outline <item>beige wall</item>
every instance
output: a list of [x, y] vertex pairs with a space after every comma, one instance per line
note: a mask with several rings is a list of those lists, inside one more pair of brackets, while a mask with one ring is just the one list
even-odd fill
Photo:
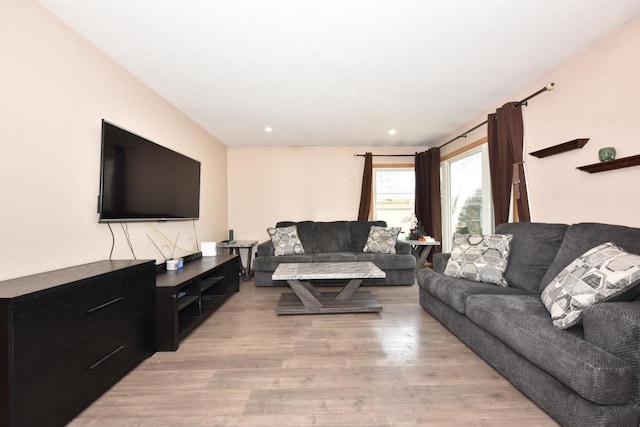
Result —
[[[525, 150], [530, 152], [577, 138], [587, 137], [592, 138], [584, 149], [542, 159], [526, 155], [533, 221], [571, 223], [587, 221], [614, 223], [640, 227], [638, 193], [639, 167], [590, 175], [574, 168], [596, 162], [599, 148], [612, 145], [617, 148], [619, 157], [640, 154], [640, 105], [638, 98], [640, 91], [640, 20], [636, 19], [620, 31], [514, 94], [505, 98], [504, 102], [522, 99], [541, 88], [549, 81], [556, 82], [556, 88], [535, 98], [524, 108], [525, 136]], [[353, 219], [357, 216], [363, 163], [363, 158], [353, 158], [353, 153], [413, 153], [427, 147], [329, 147], [321, 148], [261, 147], [229, 147], [228, 152], [229, 182], [229, 225], [236, 230], [236, 238], [266, 240], [265, 228], [280, 220], [326, 220]], [[443, 155], [487, 135], [486, 128], [481, 128], [443, 149]], [[487, 110], [453, 131], [439, 145], [486, 119]], [[375, 162], [403, 161], [401, 159], [385, 158]]]
[[[353, 156], [369, 151], [375, 154], [414, 154], [418, 147], [228, 147], [229, 184], [229, 226], [234, 229], [236, 238], [263, 241], [267, 239], [266, 228], [282, 220], [312, 220], [325, 221], [357, 219], [364, 163], [364, 158]], [[373, 164], [406, 163], [413, 164], [413, 157], [374, 157]]]
[[[4, 0], [0, 5], [0, 53], [2, 60], [0, 71], [0, 127], [1, 131], [0, 178], [0, 280], [108, 258], [112, 238], [106, 225], [97, 222], [101, 119], [106, 119], [138, 134], [202, 162], [201, 219], [196, 222], [199, 240], [219, 240], [224, 237], [227, 227], [227, 191], [226, 148], [143, 84], [70, 29], [33, 0]], [[160, 245], [167, 242], [146, 223], [131, 223], [129, 228], [137, 258], [161, 258], [147, 238], [146, 232]], [[196, 251], [192, 222], [154, 223], [156, 228], [173, 239], [180, 232], [179, 245], [187, 251], [175, 251], [180, 254]], [[120, 227], [115, 224], [116, 243], [113, 258], [132, 258]]]
[[[525, 150], [531, 152], [578, 138], [591, 138], [583, 149], [541, 159], [525, 154], [532, 217], [532, 221], [569, 223], [584, 222], [605, 222], [640, 227], [640, 202], [638, 196], [640, 166], [589, 175], [575, 167], [598, 162], [598, 149], [608, 146], [616, 147], [619, 158], [640, 154], [640, 104], [638, 100], [640, 91], [640, 19], [636, 19], [617, 32], [516, 93], [504, 99], [504, 102], [521, 100], [544, 86], [549, 81], [556, 83], [554, 91], [544, 93], [530, 101], [529, 106], [524, 108]], [[465, 144], [487, 134], [484, 126], [464, 140], [459, 140], [442, 150], [445, 154]], [[448, 140], [486, 119], [487, 111], [453, 131], [443, 142]]]
[[[54, 17], [33, 0], [6, 0], [0, 4], [0, 53], [4, 60], [0, 72], [0, 85], [3, 101], [0, 105], [1, 152], [0, 159], [0, 260], [0, 280], [106, 258], [112, 242], [107, 226], [97, 223], [96, 204], [99, 175], [100, 119], [104, 118], [202, 162], [201, 219], [196, 222], [199, 241], [224, 239], [228, 228], [236, 229], [236, 238], [266, 240], [265, 228], [282, 219], [339, 220], [357, 217], [363, 159], [352, 154], [366, 152], [411, 154], [426, 147], [229, 147], [225, 147]], [[526, 156], [533, 220], [558, 222], [601, 221], [640, 227], [637, 196], [638, 167], [590, 175], [574, 168], [597, 161], [598, 148], [615, 145], [620, 157], [640, 154], [640, 104], [636, 101], [640, 90], [640, 20], [636, 19], [622, 30], [504, 100], [520, 100], [550, 81], [556, 82], [556, 90], [536, 97], [525, 110], [525, 145], [528, 152], [580, 137], [592, 138], [584, 149], [543, 159]], [[128, 225], [138, 258], [160, 258], [144, 234], [149, 233], [160, 245], [164, 239], [146, 223]], [[181, 255], [196, 249], [191, 223], [155, 223], [155, 227], [172, 239], [180, 230]], [[131, 256], [119, 227], [113, 227], [117, 237], [114, 258], [127, 258]], [[444, 149], [444, 154], [487, 133], [481, 129]], [[443, 142], [485, 119], [487, 110], [454, 131]], [[376, 163], [404, 162], [403, 158], [377, 158]]]

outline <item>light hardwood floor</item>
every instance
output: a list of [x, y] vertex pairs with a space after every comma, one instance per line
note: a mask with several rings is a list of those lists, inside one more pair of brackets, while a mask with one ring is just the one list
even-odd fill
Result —
[[419, 306], [417, 285], [406, 287], [365, 287], [384, 305], [381, 313], [278, 316], [274, 312], [281, 293], [291, 291], [286, 288], [256, 288], [252, 282], [244, 282], [240, 291], [182, 342], [178, 351], [157, 353], [138, 367], [75, 419], [70, 426], [434, 426], [557, 426], [555, 422], [450, 333]]

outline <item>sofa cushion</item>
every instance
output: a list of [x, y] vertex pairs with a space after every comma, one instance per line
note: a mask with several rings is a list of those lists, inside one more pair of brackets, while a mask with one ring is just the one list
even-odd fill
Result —
[[389, 254], [395, 254], [396, 252], [395, 248], [398, 236], [401, 230], [401, 227], [382, 227], [373, 225], [370, 229], [365, 246], [363, 248], [361, 252]]
[[281, 221], [276, 224], [276, 227], [285, 227], [293, 225], [296, 225], [298, 233], [298, 236], [304, 248], [306, 253], [312, 253], [314, 246], [314, 234], [315, 222], [311, 221], [303, 221], [299, 222], [287, 221]]
[[599, 404], [621, 404], [628, 401], [631, 394], [633, 373], [630, 365], [617, 357], [584, 340], [569, 330], [559, 330], [552, 325], [547, 312], [537, 295], [472, 295], [467, 299], [466, 312], [468, 318], [517, 352], [530, 362], [551, 375], [586, 399]]
[[309, 263], [313, 261], [313, 254], [304, 254], [302, 255], [291, 255], [275, 257], [276, 256], [260, 257], [256, 257], [254, 260], [253, 269], [256, 271], [265, 271], [272, 272], [276, 269], [279, 264], [284, 263]]
[[629, 253], [640, 254], [640, 228], [635, 228], [616, 225], [612, 225], [595, 223], [580, 223], [569, 226], [561, 245], [553, 261], [542, 280], [539, 287], [540, 294], [556, 276], [568, 265], [587, 251], [603, 243], [611, 242]]
[[435, 253], [437, 254], [433, 254], [433, 258], [432, 266], [433, 270], [439, 273], [443, 274], [449, 259], [450, 255], [450, 253]]
[[270, 239], [268, 240], [263, 242], [258, 245], [257, 248], [255, 255], [257, 257], [274, 256], [274, 248], [272, 243]]
[[350, 221], [349, 224], [351, 239], [351, 252], [362, 252], [368, 238], [371, 226], [375, 226], [386, 227], [387, 225], [385, 221]]
[[314, 230], [314, 241], [313, 252], [316, 253], [339, 252], [350, 252], [351, 239], [349, 227], [349, 223], [346, 221], [336, 221], [334, 222], [316, 222]]
[[595, 247], [576, 259], [558, 274], [541, 294], [542, 301], [549, 312], [554, 326], [563, 329], [573, 326], [581, 321], [583, 311], [588, 307], [599, 302], [603, 302], [623, 293], [640, 283], [640, 255], [629, 254], [621, 250], [615, 245], [609, 242]]
[[460, 314], [465, 314], [465, 307], [467, 299], [470, 295], [483, 294], [528, 294], [528, 291], [516, 288], [504, 287], [486, 283], [470, 280], [445, 276], [430, 269], [421, 269], [417, 273], [418, 284], [439, 300], [452, 308]]
[[509, 286], [528, 290], [539, 294], [539, 285], [547, 270], [553, 261], [565, 235], [568, 225], [564, 224], [555, 224], [519, 222], [499, 224], [496, 228], [496, 233], [514, 235], [510, 245], [509, 261], [505, 271], [504, 276]]
[[507, 286], [507, 282], [503, 279], [503, 274], [507, 266], [512, 235], [503, 235], [499, 234], [489, 235], [467, 234], [454, 234], [453, 239], [453, 246], [450, 257], [444, 272], [447, 276], [464, 278], [503, 286]]
[[328, 253], [313, 253], [313, 262], [356, 262], [357, 260], [356, 255], [350, 252], [332, 252]]
[[383, 270], [415, 270], [416, 264], [415, 256], [409, 255], [389, 254], [367, 253], [356, 253], [356, 255], [358, 262], [366, 262], [368, 261], [373, 263]]
[[622, 359], [629, 363], [635, 375], [632, 394], [637, 403], [640, 399], [640, 361], [640, 302], [607, 302], [588, 307], [583, 314], [583, 326], [585, 340]]
[[404, 240], [400, 238], [396, 241], [396, 254], [412, 254], [412, 245], [405, 240]]
[[298, 237], [297, 228], [295, 225], [285, 227], [270, 227], [266, 230], [270, 236], [274, 249], [273, 256], [297, 255], [304, 254], [305, 252], [300, 240]]

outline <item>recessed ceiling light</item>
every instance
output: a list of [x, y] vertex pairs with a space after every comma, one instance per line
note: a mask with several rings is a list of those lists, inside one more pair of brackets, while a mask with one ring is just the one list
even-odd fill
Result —
[[389, 136], [390, 135], [394, 135], [396, 134], [396, 130], [394, 129], [392, 129], [388, 131]]
[[265, 132], [269, 133], [272, 132], [272, 128], [267, 126], [267, 127], [264, 128]]

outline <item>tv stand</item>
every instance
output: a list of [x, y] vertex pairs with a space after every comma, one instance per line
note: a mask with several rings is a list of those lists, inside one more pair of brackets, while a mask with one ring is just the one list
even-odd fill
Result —
[[219, 255], [212, 257], [207, 257], [190, 260], [180, 270], [159, 272], [156, 277], [156, 339], [158, 351], [174, 351], [178, 349], [179, 342], [191, 332], [239, 289], [240, 259], [238, 255]]

